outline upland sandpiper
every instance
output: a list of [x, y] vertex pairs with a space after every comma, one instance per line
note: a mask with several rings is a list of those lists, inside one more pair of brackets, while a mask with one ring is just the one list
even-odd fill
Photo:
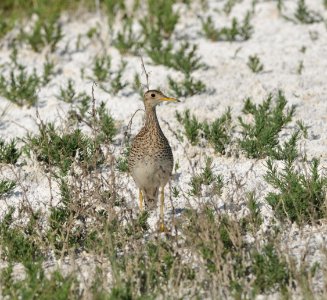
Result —
[[149, 90], [144, 95], [145, 117], [145, 123], [143, 127], [135, 137], [132, 143], [129, 156], [129, 170], [135, 182], [139, 189], [139, 205], [141, 212], [144, 207], [150, 209], [156, 207], [160, 188], [160, 230], [164, 232], [164, 188], [171, 177], [173, 168], [173, 156], [171, 148], [167, 139], [161, 129], [156, 113], [156, 106], [164, 101], [179, 102], [174, 98], [168, 97], [159, 91], [155, 90]]

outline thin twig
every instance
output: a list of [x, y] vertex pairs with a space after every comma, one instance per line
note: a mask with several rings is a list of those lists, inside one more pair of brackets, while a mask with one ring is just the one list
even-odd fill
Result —
[[145, 74], [146, 78], [146, 86], [148, 92], [150, 88], [149, 87], [149, 73], [146, 71], [143, 59], [144, 58], [140, 55], [142, 70], [143, 68], [143, 73]]
[[92, 85], [92, 115], [95, 120], [96, 114], [95, 103], [96, 99], [95, 101], [94, 90], [94, 86], [97, 86], [97, 83], [94, 81]]
[[96, 109], [96, 100], [94, 94], [94, 87], [97, 86], [97, 83], [94, 81], [92, 85], [92, 123], [91, 121], [92, 126], [91, 129], [93, 133], [93, 136], [96, 136], [97, 131], [96, 126], [97, 122]]
[[126, 140], [129, 141], [129, 139], [132, 123], [134, 117], [138, 111], [144, 111], [144, 109], [137, 109], [132, 116], [124, 133], [123, 145], [124, 144], [126, 144]]

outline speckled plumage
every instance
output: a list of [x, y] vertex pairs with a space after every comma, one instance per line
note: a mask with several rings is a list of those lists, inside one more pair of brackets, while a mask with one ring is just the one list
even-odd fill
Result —
[[167, 97], [158, 91], [150, 90], [144, 94], [145, 115], [145, 124], [138, 134], [135, 137], [132, 143], [129, 156], [129, 170], [136, 184], [144, 196], [145, 206], [149, 208], [155, 207], [158, 198], [159, 188], [163, 189], [171, 177], [173, 166], [173, 156], [171, 148], [167, 139], [161, 129], [156, 114], [156, 105], [165, 100], [168, 101], [177, 101], [176, 99]]

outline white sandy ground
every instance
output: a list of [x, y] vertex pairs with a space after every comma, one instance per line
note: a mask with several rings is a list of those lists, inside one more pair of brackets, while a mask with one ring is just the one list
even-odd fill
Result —
[[[197, 3], [190, 9], [181, 4], [175, 7], [182, 14], [173, 39], [177, 43], [182, 36], [199, 46], [198, 53], [208, 68], [194, 72], [194, 76], [205, 82], [209, 92], [184, 99], [180, 104], [161, 105], [157, 110], [162, 129], [169, 140], [179, 167], [171, 184], [186, 192], [189, 188], [190, 178], [204, 165], [203, 161], [206, 156], [213, 157], [214, 172], [224, 175], [225, 189], [218, 206], [233, 213], [228, 207], [231, 196], [239, 201], [237, 215], [246, 213], [245, 200], [245, 192], [255, 190], [259, 200], [265, 221], [262, 230], [269, 228], [273, 212], [263, 199], [270, 189], [263, 179], [266, 169], [264, 160], [251, 160], [242, 155], [223, 156], [215, 155], [210, 147], [192, 147], [187, 142], [179, 143], [170, 128], [177, 131], [182, 129], [175, 117], [175, 111], [183, 111], [189, 108], [200, 120], [213, 120], [224, 112], [230, 106], [234, 120], [241, 114], [244, 99], [249, 96], [256, 102], [260, 102], [271, 92], [275, 92], [279, 89], [283, 90], [290, 105], [297, 106], [294, 121], [280, 137], [286, 138], [295, 126], [295, 120], [302, 120], [309, 128], [308, 139], [300, 141], [301, 152], [306, 152], [309, 158], [316, 157], [320, 159], [320, 168], [322, 173], [326, 172], [327, 158], [327, 25], [323, 22], [310, 25], [295, 24], [284, 19], [279, 15], [275, 1], [259, 1], [255, 8], [255, 13], [251, 23], [254, 27], [254, 33], [247, 42], [212, 42], [203, 37], [200, 17], [211, 15], [217, 27], [230, 26], [232, 17], [236, 15], [240, 20], [251, 7], [251, 0], [235, 6], [229, 18], [217, 10], [222, 8], [223, 1], [210, 1], [209, 10], [201, 12]], [[39, 103], [37, 107], [20, 108], [0, 96], [0, 111], [5, 112], [0, 120], [0, 136], [7, 140], [24, 137], [29, 133], [38, 132], [36, 110], [44, 122], [54, 122], [60, 126], [71, 105], [58, 100], [59, 88], [66, 85], [69, 78], [73, 79], [77, 91], [91, 93], [92, 81], [85, 78], [92, 75], [93, 59], [97, 54], [107, 53], [111, 56], [114, 71], [119, 66], [121, 57], [119, 53], [112, 45], [112, 35], [108, 34], [105, 17], [101, 14], [62, 15], [64, 37], [55, 53], [47, 55], [55, 62], [56, 76], [39, 93]], [[50, 193], [49, 184], [37, 163], [29, 160], [24, 165], [22, 157], [17, 165], [12, 169], [1, 167], [2, 177], [20, 179], [32, 206], [46, 209], [49, 205]], [[316, 260], [321, 263], [322, 255], [319, 249], [326, 245], [327, 226], [307, 227], [301, 230], [294, 225], [285, 234], [285, 247], [289, 248], [296, 258], [300, 260], [306, 252], [306, 260], [313, 264]], [[109, 95], [98, 88], [94, 89], [97, 102], [104, 101], [114, 118], [125, 126], [136, 109], [144, 107], [139, 96], [129, 86], [115, 96]], [[153, 66], [150, 59], [145, 56], [146, 67], [150, 74], [150, 86], [168, 92], [167, 74], [180, 79], [182, 74], [162, 66]], [[31, 71], [35, 68], [41, 74], [47, 51], [41, 54], [33, 52], [28, 46], [23, 46], [19, 49], [19, 61]], [[135, 73], [142, 73], [139, 57], [124, 56], [127, 66], [123, 79], [132, 82]], [[18, 185], [13, 194], [5, 199], [1, 199], [0, 209], [2, 214], [10, 203], [19, 206], [22, 200], [22, 187]], [[14, 31], [0, 42], [0, 64], [8, 63], [11, 50], [8, 43], [18, 32]], [[249, 56], [257, 54], [264, 65], [264, 72], [255, 75], [246, 65]], [[327, 13], [320, 0], [311, 0], [307, 2], [311, 8], [321, 13], [326, 19]], [[138, 113], [133, 121], [132, 136], [142, 127], [143, 113]], [[126, 195], [131, 193], [138, 194], [132, 179], [124, 176]], [[100, 33], [102, 41], [87, 38], [86, 33], [92, 27], [96, 27]], [[181, 197], [173, 203], [177, 210], [194, 203], [188, 203], [185, 197]], [[294, 11], [296, 1], [286, 1], [287, 14], [291, 15]], [[237, 191], [238, 195], [232, 195], [235, 180], [240, 180], [243, 186]], [[117, 138], [115, 150], [118, 155], [121, 151], [120, 145], [122, 133]], [[166, 219], [171, 218], [171, 204], [167, 200]], [[151, 226], [155, 226], [158, 216], [154, 212], [150, 219]], [[304, 66], [301, 76], [296, 72], [301, 60]], [[324, 283], [322, 278], [317, 279], [317, 291]], [[81, 34], [81, 50], [76, 50], [76, 44]], [[129, 198], [131, 207], [136, 207], [137, 201]], [[53, 186], [54, 202], [58, 197]], [[167, 186], [165, 198], [169, 199], [169, 191]], [[209, 200], [204, 197], [192, 202]], [[81, 69], [84, 69], [85, 77], [81, 78]], [[300, 52], [305, 46], [306, 52]]]

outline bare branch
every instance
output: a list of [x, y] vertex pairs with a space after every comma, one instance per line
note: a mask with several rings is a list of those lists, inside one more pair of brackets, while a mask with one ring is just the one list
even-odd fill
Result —
[[141, 111], [145, 111], [142, 109], [137, 109], [133, 114], [131, 118], [125, 131], [124, 130], [124, 135], [123, 144], [127, 144], [129, 143], [130, 135], [131, 128], [133, 119], [137, 112]]
[[143, 59], [143, 58], [140, 54], [141, 63], [143, 71], [146, 77], [146, 84], [147, 92], [150, 88], [149, 87], [149, 73], [146, 71]]
[[94, 94], [94, 87], [97, 86], [97, 83], [94, 81], [92, 85], [92, 115], [94, 119], [96, 117], [96, 113], [95, 102], [96, 102]]

